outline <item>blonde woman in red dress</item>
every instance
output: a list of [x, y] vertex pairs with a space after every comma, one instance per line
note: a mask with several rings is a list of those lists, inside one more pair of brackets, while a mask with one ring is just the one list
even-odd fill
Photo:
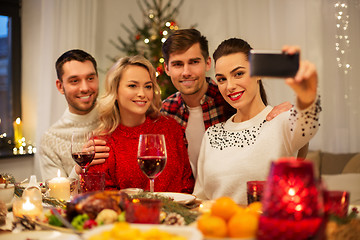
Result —
[[160, 88], [156, 81], [155, 70], [150, 62], [141, 56], [134, 56], [119, 59], [108, 72], [105, 81], [105, 92], [99, 102], [100, 127], [96, 130], [99, 134], [106, 138], [107, 144], [110, 148], [109, 156], [105, 163], [97, 165], [93, 165], [89, 168], [89, 172], [105, 172], [106, 176], [106, 189], [141, 188], [145, 190], [149, 190], [149, 180], [140, 169], [137, 163], [137, 152], [139, 137], [140, 134], [164, 134], [165, 138], [167, 153], [167, 162], [165, 167], [161, 174], [155, 179], [155, 192], [181, 192], [192, 193], [194, 185], [194, 180], [189, 162], [187, 150], [183, 138], [184, 134], [182, 128], [174, 119], [163, 116], [160, 112], [161, 104]]

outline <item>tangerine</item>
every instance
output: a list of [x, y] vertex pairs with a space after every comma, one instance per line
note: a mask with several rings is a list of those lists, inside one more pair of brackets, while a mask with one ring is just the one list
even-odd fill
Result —
[[256, 234], [258, 226], [259, 216], [258, 214], [248, 211], [243, 211], [242, 213], [238, 213], [233, 216], [229, 221], [227, 225], [228, 229], [228, 232], [230, 237], [244, 238], [254, 237]]
[[232, 198], [224, 196], [217, 199], [215, 201], [211, 208], [211, 213], [212, 215], [220, 217], [226, 221], [228, 221], [237, 211], [239, 207]]
[[262, 206], [261, 202], [255, 201], [257, 202], [254, 202], [248, 205], [246, 209], [246, 210], [256, 213], [261, 214], [262, 212]]
[[217, 237], [221, 238], [222, 237], [226, 237], [227, 233], [227, 226], [225, 220], [219, 217], [210, 215], [211, 214], [202, 214], [204, 215], [200, 216], [197, 222], [197, 227], [203, 234], [204, 235], [208, 237]]

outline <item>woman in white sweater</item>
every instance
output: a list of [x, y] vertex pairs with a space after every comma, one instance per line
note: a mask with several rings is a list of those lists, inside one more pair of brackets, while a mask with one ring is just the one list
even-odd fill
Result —
[[[215, 199], [221, 196], [231, 196], [238, 204], [246, 204], [246, 182], [252, 180], [265, 180], [269, 170], [270, 162], [284, 156], [296, 156], [298, 151], [302, 147], [316, 134], [319, 124], [320, 102], [317, 98], [317, 74], [315, 66], [311, 63], [306, 61], [300, 61], [299, 70], [294, 78], [288, 78], [284, 81], [293, 89], [297, 97], [296, 105], [290, 110], [281, 114], [270, 122], [266, 121], [266, 115], [271, 111], [272, 107], [267, 105], [266, 95], [260, 78], [250, 76], [248, 56], [251, 48], [247, 42], [241, 39], [232, 38], [222, 42], [215, 51], [213, 55], [215, 63], [215, 74], [220, 92], [226, 101], [238, 112], [225, 122], [217, 124], [209, 128], [204, 135], [200, 152], [197, 169], [197, 176], [194, 193], [198, 197], [202, 199]], [[298, 47], [284, 46], [283, 51], [290, 55], [300, 51]]]

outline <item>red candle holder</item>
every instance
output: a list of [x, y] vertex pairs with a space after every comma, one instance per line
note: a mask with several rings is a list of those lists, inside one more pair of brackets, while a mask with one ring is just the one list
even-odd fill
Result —
[[271, 164], [270, 172], [268, 178], [262, 201], [262, 208], [263, 212], [259, 219], [258, 240], [287, 239], [292, 240], [315, 239], [322, 235], [325, 222], [322, 193], [314, 176], [313, 163], [306, 161], [298, 161], [292, 158], [280, 160]]
[[325, 212], [328, 215], [335, 215], [341, 218], [346, 217], [348, 213], [349, 203], [350, 194], [346, 191], [331, 191], [325, 190], [324, 192]]
[[130, 201], [127, 206], [125, 214], [126, 221], [130, 223], [136, 223], [155, 224], [159, 224], [160, 216], [161, 200], [157, 199], [137, 198], [135, 198]]
[[80, 187], [79, 188], [79, 193], [91, 192], [96, 191], [103, 191], [105, 188], [105, 173], [101, 172], [88, 172], [84, 173], [80, 173], [79, 176]]
[[248, 181], [247, 184], [247, 196], [248, 204], [250, 204], [257, 201], [261, 201], [261, 200], [263, 193], [264, 188], [266, 181]]

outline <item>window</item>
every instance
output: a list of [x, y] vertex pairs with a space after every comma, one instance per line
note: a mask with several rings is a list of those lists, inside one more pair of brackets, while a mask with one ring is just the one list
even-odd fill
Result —
[[0, 0], [0, 120], [0, 156], [4, 155], [8, 155], [8, 150], [12, 151], [12, 147], [8, 140], [14, 140], [14, 134], [13, 123], [17, 117], [21, 117], [21, 66], [20, 21], [20, 0]]

